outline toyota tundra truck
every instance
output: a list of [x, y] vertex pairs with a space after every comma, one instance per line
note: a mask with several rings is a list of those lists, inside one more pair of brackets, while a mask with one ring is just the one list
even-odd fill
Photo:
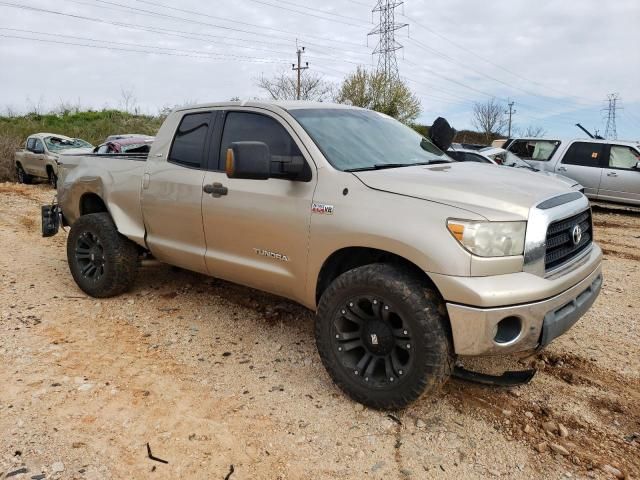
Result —
[[322, 103], [250, 101], [212, 104], [175, 110], [167, 117], [147, 155], [96, 155], [62, 156], [56, 204], [43, 207], [43, 236], [53, 235], [60, 225], [70, 226], [66, 251], [71, 274], [81, 290], [94, 297], [112, 297], [131, 289], [142, 256], [289, 298], [316, 312], [315, 336], [320, 358], [335, 383], [354, 400], [379, 409], [400, 408], [449, 379], [458, 357], [535, 352], [565, 332], [592, 306], [602, 286], [601, 250], [594, 242], [590, 204], [582, 192], [569, 190], [563, 182], [524, 170], [453, 161], [433, 142], [386, 115], [349, 106]]

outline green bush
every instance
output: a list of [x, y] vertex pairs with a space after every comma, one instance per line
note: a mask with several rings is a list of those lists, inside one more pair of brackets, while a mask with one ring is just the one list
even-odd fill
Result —
[[95, 145], [101, 144], [108, 135], [123, 133], [137, 133], [151, 135], [155, 135], [163, 121], [163, 117], [136, 115], [116, 110], [104, 110], [100, 111], [87, 111], [41, 114], [32, 113], [22, 116], [0, 116], [0, 181], [15, 180], [13, 163], [15, 151], [20, 148], [28, 136], [35, 133], [44, 132], [64, 135], [75, 138], [81, 138]]

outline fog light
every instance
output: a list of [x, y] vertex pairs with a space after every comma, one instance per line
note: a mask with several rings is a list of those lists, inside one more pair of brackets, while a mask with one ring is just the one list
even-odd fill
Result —
[[497, 325], [494, 341], [499, 344], [503, 344], [511, 342], [517, 338], [520, 334], [522, 329], [522, 323], [520, 318], [513, 316], [509, 316], [501, 320]]

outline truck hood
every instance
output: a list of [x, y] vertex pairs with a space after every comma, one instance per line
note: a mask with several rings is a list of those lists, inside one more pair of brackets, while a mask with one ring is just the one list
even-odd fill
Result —
[[376, 190], [428, 200], [468, 210], [493, 221], [524, 220], [528, 218], [529, 209], [536, 204], [551, 197], [570, 191], [567, 184], [553, 177], [543, 176], [531, 171], [506, 167], [499, 167], [472, 162], [452, 162], [452, 163], [357, 172], [353, 173], [367, 186]]

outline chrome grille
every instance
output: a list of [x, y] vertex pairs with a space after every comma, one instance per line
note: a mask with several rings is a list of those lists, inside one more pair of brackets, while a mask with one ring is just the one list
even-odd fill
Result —
[[[551, 223], [547, 230], [546, 240], [545, 271], [548, 272], [570, 261], [590, 246], [593, 240], [592, 233], [592, 222], [590, 209], [568, 218]], [[575, 243], [574, 232], [575, 226], [579, 226], [581, 233], [579, 241]]]

